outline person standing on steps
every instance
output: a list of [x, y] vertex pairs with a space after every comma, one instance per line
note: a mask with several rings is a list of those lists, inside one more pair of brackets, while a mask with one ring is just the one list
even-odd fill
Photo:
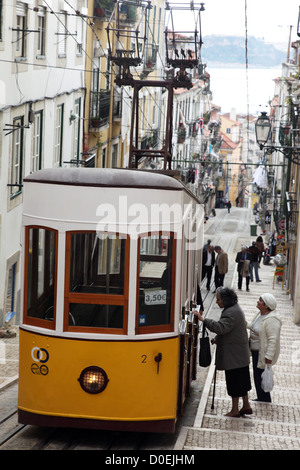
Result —
[[258, 236], [256, 240], [256, 245], [257, 247], [260, 252], [258, 258], [258, 267], [260, 267], [260, 265], [261, 259], [265, 250], [264, 244], [263, 240], [261, 236]]
[[[228, 271], [228, 257], [227, 253], [222, 250], [221, 246], [217, 245], [214, 249], [217, 254], [217, 256], [215, 264], [215, 289], [218, 289], [216, 288], [221, 287], [224, 285], [224, 281], [225, 275]], [[213, 292], [215, 293], [217, 291], [216, 290]]]
[[248, 250], [251, 255], [250, 270], [250, 279], [252, 283], [254, 279], [253, 272], [254, 269], [255, 278], [256, 282], [261, 282], [261, 280], [259, 278], [258, 265], [258, 261], [260, 253], [261, 253], [256, 244], [253, 240], [251, 248], [250, 246]]
[[[216, 345], [216, 370], [224, 370], [228, 395], [232, 397], [232, 409], [224, 416], [238, 418], [242, 415], [253, 413], [249, 403], [248, 393], [251, 388], [250, 372], [249, 371], [250, 358], [248, 338], [245, 316], [243, 311], [238, 303], [238, 299], [236, 294], [232, 289], [225, 287], [218, 287], [216, 295], [216, 302], [219, 307], [223, 309], [219, 321], [204, 318], [202, 314], [196, 311], [192, 311], [199, 319], [207, 329], [217, 334], [213, 341]], [[242, 397], [243, 405], [239, 411], [239, 397]]]
[[215, 256], [214, 247], [210, 244], [207, 249], [208, 250], [203, 250], [202, 265], [202, 281], [205, 277], [207, 278], [206, 287], [209, 292], [210, 289], [210, 285], [212, 274], [213, 269], [215, 262]]
[[207, 251], [207, 250], [211, 243], [211, 241], [212, 240], [208, 239], [206, 244], [204, 244], [203, 249], [203, 251]]
[[280, 336], [282, 320], [276, 311], [277, 303], [275, 298], [272, 294], [266, 293], [260, 296], [257, 302], [257, 307], [259, 311], [247, 326], [250, 330], [250, 339], [249, 343], [252, 356], [253, 372], [257, 397], [256, 401], [271, 402], [271, 396], [269, 392], [265, 392], [261, 387], [261, 376], [267, 364], [271, 364], [274, 365], [278, 359], [280, 351]]
[[247, 247], [243, 245], [241, 251], [237, 253], [235, 261], [239, 264], [237, 265], [238, 275], [238, 289], [242, 291], [242, 286], [243, 278], [246, 278], [246, 290], [249, 291], [250, 275], [250, 270], [251, 254], [247, 251]]

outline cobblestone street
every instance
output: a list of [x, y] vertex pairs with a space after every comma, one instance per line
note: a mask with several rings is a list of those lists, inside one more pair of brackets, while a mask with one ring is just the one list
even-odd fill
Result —
[[[245, 313], [246, 318], [249, 322], [257, 312], [256, 305], [259, 296], [265, 292], [271, 292], [277, 299], [277, 310], [282, 317], [281, 340], [281, 351], [279, 359], [274, 368], [274, 388], [271, 393], [272, 403], [250, 401], [254, 413], [237, 419], [223, 416], [231, 409], [231, 398], [227, 395], [224, 371], [217, 371], [214, 408], [211, 410], [213, 388], [214, 366], [214, 359], [212, 361], [193, 427], [186, 427], [182, 429], [175, 449], [194, 450], [295, 450], [300, 450], [300, 326], [295, 324], [293, 320], [293, 307], [289, 297], [283, 289], [281, 284], [275, 279], [273, 290], [274, 272], [275, 268], [274, 264], [266, 265], [261, 264], [260, 273], [261, 283], [251, 282], [250, 292], [243, 291], [237, 291], [239, 302]], [[249, 394], [250, 400], [256, 398], [254, 382], [252, 378], [252, 389]], [[232, 287], [237, 288], [237, 276], [235, 271], [232, 281]], [[229, 263], [234, 263], [234, 252]], [[250, 372], [252, 377], [252, 363], [250, 363]], [[215, 319], [216, 310], [212, 313]]]

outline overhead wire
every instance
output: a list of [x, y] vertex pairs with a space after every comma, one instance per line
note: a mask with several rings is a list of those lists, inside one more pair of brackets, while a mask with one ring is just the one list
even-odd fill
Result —
[[250, 113], [249, 108], [250, 110], [249, 99], [249, 86], [248, 65], [248, 19], [247, 4], [247, 0], [245, 0], [245, 55], [246, 75], [246, 90], [247, 110], [247, 135], [246, 133], [247, 139], [247, 151], [249, 147], [249, 140], [250, 120], [250, 116], [249, 118]]
[[[102, 50], [104, 56], [107, 57], [107, 52], [103, 47], [101, 43], [101, 41], [96, 32], [94, 26], [90, 21], [86, 21], [85, 16], [80, 14], [68, 1], [69, 0], [64, 0], [82, 19], [86, 24], [89, 28], [90, 27], [98, 42]], [[161, 114], [165, 116], [164, 111], [161, 107], [161, 103], [157, 101], [155, 97], [154, 98], [149, 88], [150, 87], [145, 87], [155, 103], [158, 107], [158, 109], [160, 109]], [[145, 130], [150, 130], [151, 132], [152, 127], [145, 114], [141, 108], [141, 112], [143, 116], [143, 120], [147, 122], [149, 126], [150, 127]], [[125, 92], [128, 98], [132, 98], [131, 97], [126, 89], [124, 89]], [[102, 72], [100, 71], [98, 72], [106, 77], [107, 76], [107, 72]], [[137, 76], [140, 77], [139, 73], [140, 72], [136, 70], [136, 67], [134, 67]], [[126, 105], [131, 109], [131, 108], [127, 102], [125, 101]], [[110, 72], [108, 72], [110, 76], [114, 75]], [[124, 46], [121, 42], [121, 46], [124, 47]], [[123, 126], [128, 128], [128, 125]], [[161, 142], [164, 140], [160, 138]], [[96, 68], [98, 68], [97, 65], [96, 63]], [[85, 56], [89, 57], [87, 54]]]
[[[103, 55], [107, 56], [107, 51], [103, 47], [93, 25], [89, 20], [95, 18], [82, 14], [71, 5], [68, 0], [64, 0], [75, 13], [66, 12], [67, 16], [71, 16], [80, 17], [92, 31], [98, 42], [103, 52]], [[49, 9], [48, 13], [53, 14], [57, 20], [63, 27], [68, 35], [71, 36], [77, 45], [79, 44], [75, 36], [67, 27], [63, 21], [58, 16], [65, 13], [54, 11], [46, 0], [42, 0]], [[48, 64], [37, 64], [42, 68], [57, 69], [77, 71], [88, 73], [94, 73], [94, 68], [90, 71], [87, 67], [81, 68], [70, 67], [66, 66], [52, 65]], [[161, 114], [165, 116], [163, 108], [161, 106], [161, 102], [154, 97], [148, 87], [146, 87], [149, 95], [160, 110]], [[85, 55], [96, 68], [98, 68], [94, 61], [94, 58], [90, 57], [87, 51], [83, 48], [81, 43], [82, 51]], [[152, 36], [153, 44], [157, 46], [154, 36], [152, 26], [148, 24], [150, 35]], [[145, 114], [144, 115], [144, 119], [149, 127], [141, 130], [147, 131], [152, 129], [152, 125], [149, 122]], [[16, 60], [0, 59], [0, 61], [8, 63], [16, 63]], [[113, 72], [101, 72], [99, 69], [99, 73], [107, 77], [107, 75], [112, 76]], [[22, 61], [22, 64], [30, 65], [34, 66], [36, 63], [26, 61]], [[138, 78], [143, 71], [140, 72], [134, 67], [136, 76], [137, 74]], [[158, 49], [158, 54], [163, 64], [163, 60], [160, 54], [159, 47]], [[130, 99], [131, 97], [125, 88], [125, 92]], [[34, 8], [27, 7], [34, 11]], [[158, 20], [156, 24], [160, 24]], [[129, 106], [128, 102], [124, 102]]]

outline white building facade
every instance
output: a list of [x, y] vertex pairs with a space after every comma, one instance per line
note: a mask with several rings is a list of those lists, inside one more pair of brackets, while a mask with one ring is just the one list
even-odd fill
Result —
[[28, 174], [43, 168], [66, 166], [79, 163], [83, 149], [83, 137], [82, 120], [85, 96], [84, 78], [85, 68], [85, 51], [87, 0], [71, 0], [67, 1], [53, 0], [28, 0], [18, 1], [0, 2], [0, 58], [1, 66], [0, 89], [0, 277], [0, 326], [4, 325], [7, 313], [15, 311], [15, 320], [18, 324], [20, 280], [20, 231], [23, 195], [22, 179]]

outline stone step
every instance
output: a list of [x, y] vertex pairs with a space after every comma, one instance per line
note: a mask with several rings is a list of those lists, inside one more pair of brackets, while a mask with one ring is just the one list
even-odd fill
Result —
[[[270, 436], [263, 433], [250, 432], [247, 429], [247, 433], [243, 432], [232, 431], [232, 424], [228, 431], [224, 431], [223, 429], [216, 430], [203, 428], [201, 429], [189, 428], [187, 432], [185, 444], [182, 450], [219, 450], [221, 449], [232, 450], [299, 450], [300, 446], [300, 437], [276, 436]], [[235, 418], [227, 418], [228, 421], [232, 422]], [[240, 419], [235, 419], [235, 421], [240, 421]]]

